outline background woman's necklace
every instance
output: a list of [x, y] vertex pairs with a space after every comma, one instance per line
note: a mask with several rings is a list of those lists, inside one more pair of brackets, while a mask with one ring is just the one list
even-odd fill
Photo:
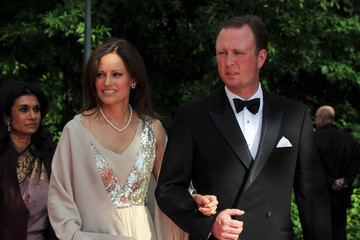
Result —
[[127, 129], [132, 119], [133, 112], [132, 109], [131, 105], [129, 103], [130, 115], [129, 113], [129, 118], [125, 126], [121, 128], [117, 127], [114, 123], [109, 120], [103, 112], [102, 108], [100, 106], [100, 113], [104, 120], [114, 129], [118, 132], [120, 133], [126, 129]]

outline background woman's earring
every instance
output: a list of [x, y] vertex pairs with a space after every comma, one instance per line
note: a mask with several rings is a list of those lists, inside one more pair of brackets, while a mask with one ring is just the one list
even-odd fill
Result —
[[8, 132], [11, 132], [12, 130], [11, 126], [9, 121], [6, 121], [7, 128]]
[[136, 85], [136, 83], [132, 83], [131, 86], [132, 89], [135, 89]]

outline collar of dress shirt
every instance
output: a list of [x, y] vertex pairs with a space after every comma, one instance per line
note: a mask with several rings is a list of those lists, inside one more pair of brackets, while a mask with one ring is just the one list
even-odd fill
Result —
[[235, 115], [237, 114], [234, 103], [233, 99], [235, 98], [239, 98], [242, 100], [250, 100], [256, 98], [260, 98], [260, 105], [258, 113], [261, 112], [262, 112], [263, 104], [263, 93], [262, 88], [260, 83], [259, 83], [257, 91], [248, 99], [245, 99], [233, 93], [225, 86], [225, 91], [231, 106]]

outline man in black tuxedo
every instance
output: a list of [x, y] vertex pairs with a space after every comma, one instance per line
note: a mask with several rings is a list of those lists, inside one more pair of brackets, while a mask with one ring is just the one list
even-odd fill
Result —
[[[218, 92], [201, 100], [184, 105], [178, 110], [169, 139], [156, 191], [156, 198], [160, 207], [174, 222], [188, 233], [191, 240], [220, 239], [265, 240], [289, 240], [294, 238], [290, 215], [291, 197], [294, 189], [297, 202], [305, 240], [331, 240], [330, 209], [325, 180], [315, 146], [309, 111], [304, 105], [269, 92], [263, 91], [259, 79], [259, 73], [267, 57], [267, 30], [259, 17], [245, 15], [227, 20], [220, 29], [216, 41], [216, 56], [219, 75], [226, 86]], [[206, 217], [200, 214], [188, 190], [191, 180], [198, 193], [217, 195], [219, 203], [217, 213], [210, 217]]]
[[333, 239], [336, 240], [346, 240], [346, 220], [347, 222], [346, 209], [351, 205], [352, 184], [356, 176], [359, 166], [360, 160], [358, 143], [356, 141], [351, 135], [337, 128], [335, 124], [335, 111], [333, 107], [326, 105], [318, 108], [315, 115], [315, 122], [317, 129], [315, 133], [315, 138], [325, 172], [326, 179], [329, 193], [332, 219]]

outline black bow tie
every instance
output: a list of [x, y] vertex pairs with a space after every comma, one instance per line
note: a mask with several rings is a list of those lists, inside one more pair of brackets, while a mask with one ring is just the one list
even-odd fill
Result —
[[252, 114], [256, 114], [258, 112], [260, 104], [260, 98], [257, 98], [249, 100], [242, 100], [238, 98], [235, 98], [233, 99], [234, 103], [237, 113], [242, 111], [245, 106]]

